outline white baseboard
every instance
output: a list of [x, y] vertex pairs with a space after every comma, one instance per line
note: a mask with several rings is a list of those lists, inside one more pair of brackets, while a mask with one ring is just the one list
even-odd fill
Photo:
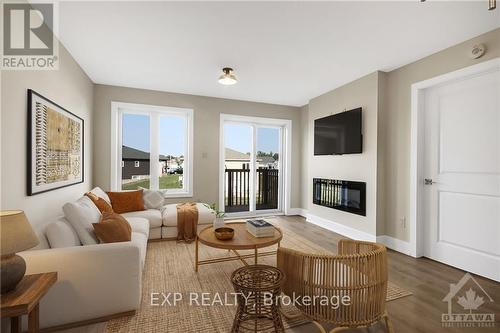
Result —
[[411, 255], [411, 247], [410, 243], [390, 236], [384, 235], [380, 236], [377, 236], [377, 242], [384, 244], [387, 248], [391, 249], [404, 254], [412, 256]]
[[292, 208], [288, 211], [288, 215], [299, 215], [304, 217], [309, 222], [316, 225], [339, 234], [352, 239], [362, 240], [376, 242], [384, 244], [388, 248], [404, 254], [412, 256], [411, 245], [410, 243], [387, 235], [377, 236], [334, 222], [308, 213], [308, 210], [301, 208]]
[[376, 236], [335, 222], [317, 216], [312, 214], [307, 213], [306, 216], [307, 221], [311, 223], [344, 236], [352, 239], [359, 240], [375, 242], [376, 240]]
[[307, 217], [307, 211], [306, 209], [298, 208], [290, 208], [287, 213], [287, 215], [299, 215], [305, 217]]

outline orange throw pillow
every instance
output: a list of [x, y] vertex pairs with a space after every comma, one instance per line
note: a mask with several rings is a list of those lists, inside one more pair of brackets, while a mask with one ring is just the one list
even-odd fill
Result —
[[93, 223], [94, 231], [97, 238], [103, 243], [109, 243], [131, 241], [131, 227], [125, 218], [120, 215], [116, 213], [103, 212], [101, 219], [99, 223]]
[[109, 192], [107, 193], [110, 199], [113, 211], [120, 214], [128, 212], [139, 211], [145, 210], [143, 198], [143, 189], [135, 191]]
[[101, 214], [105, 212], [112, 213], [114, 212], [111, 206], [107, 201], [102, 198], [98, 197], [98, 196], [91, 192], [88, 192], [84, 194], [93, 201], [92, 202], [96, 205], [96, 206], [101, 213]]

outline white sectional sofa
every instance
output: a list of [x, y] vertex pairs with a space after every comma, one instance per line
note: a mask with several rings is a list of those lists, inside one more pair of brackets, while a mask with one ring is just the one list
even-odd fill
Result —
[[[177, 236], [177, 204], [167, 204], [158, 209], [147, 209], [142, 211], [123, 213], [122, 215], [128, 220], [136, 218], [147, 219], [149, 223], [149, 239], [175, 239]], [[197, 207], [199, 215], [199, 225], [207, 225], [212, 224], [215, 218], [215, 214], [212, 210], [201, 203], [197, 203]]]
[[[41, 244], [37, 249], [19, 253], [27, 262], [27, 274], [31, 274], [52, 271], [58, 272], [58, 281], [41, 301], [40, 312], [40, 327], [45, 328], [78, 323], [91, 320], [99, 321], [107, 317], [119, 314], [129, 314], [139, 308], [141, 299], [142, 273], [146, 256], [148, 239], [171, 239], [177, 236], [176, 220], [177, 216], [176, 204], [163, 205], [160, 209], [150, 209], [122, 214], [132, 226], [132, 236], [130, 242], [98, 244], [92, 231], [88, 229], [88, 224], [94, 222], [80, 219], [93, 219], [100, 217], [100, 213], [94, 211], [87, 197], [83, 197], [75, 202], [67, 203], [63, 209], [65, 216], [37, 228]], [[212, 224], [215, 218], [214, 212], [202, 204], [198, 204], [199, 216], [199, 224], [206, 225]], [[96, 187], [92, 192], [103, 198], [104, 191]], [[82, 228], [80, 224], [75, 229], [75, 223], [79, 221], [87, 225]]]

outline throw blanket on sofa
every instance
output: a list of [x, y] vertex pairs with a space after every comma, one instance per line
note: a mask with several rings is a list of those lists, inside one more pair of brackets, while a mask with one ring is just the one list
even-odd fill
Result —
[[197, 233], [198, 215], [198, 211], [196, 203], [189, 202], [187, 203], [182, 203], [177, 205], [177, 227], [178, 231], [177, 236], [177, 241], [184, 241], [188, 243], [193, 242], [196, 238]]

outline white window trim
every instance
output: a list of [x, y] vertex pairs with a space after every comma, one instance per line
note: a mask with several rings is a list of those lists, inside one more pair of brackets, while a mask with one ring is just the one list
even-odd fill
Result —
[[134, 167], [137, 167], [135, 168], [140, 167], [140, 161], [134, 161]]
[[[194, 138], [193, 133], [194, 113], [192, 109], [129, 103], [111, 101], [111, 107], [111, 172], [110, 187], [112, 191], [117, 191], [121, 190], [121, 180], [122, 172], [120, 166], [122, 159], [122, 129], [119, 125], [123, 113], [142, 114], [151, 115], [151, 119], [163, 115], [181, 115], [187, 117], [186, 128], [186, 142], [183, 166], [184, 175], [188, 176], [183, 178], [184, 189], [162, 190], [166, 198], [193, 197], [193, 156]], [[158, 163], [150, 163], [150, 174], [155, 175], [159, 174]], [[158, 142], [158, 130], [150, 131], [150, 142]], [[150, 185], [152, 189], [158, 187], [158, 177], [151, 177]], [[150, 149], [150, 154], [154, 156], [160, 156], [155, 144], [150, 146], [157, 149]]]
[[[292, 140], [292, 121], [287, 119], [278, 119], [261, 117], [243, 116], [228, 114], [220, 114], [219, 149], [219, 209], [224, 210], [224, 182], [225, 176], [224, 172], [225, 154], [224, 129], [224, 124], [233, 122], [236, 123], [246, 123], [250, 125], [255, 125], [263, 127], [270, 126], [282, 127], [282, 134], [280, 139], [282, 142], [281, 146], [283, 150], [279, 152], [281, 163], [282, 172], [283, 176], [279, 178], [280, 182], [280, 187], [283, 189], [281, 195], [281, 206], [276, 210], [268, 210], [254, 211], [235, 213], [228, 213], [227, 216], [233, 218], [241, 217], [262, 216], [282, 214], [288, 215], [291, 210], [291, 180], [292, 166], [291, 162]], [[254, 183], [253, 174], [256, 167], [253, 162], [250, 166], [251, 170], [250, 175], [250, 182]], [[252, 208], [254, 195], [250, 192], [250, 205]], [[253, 146], [256, 146], [256, 139], [253, 135]], [[253, 160], [253, 152], [251, 152], [251, 160]]]

